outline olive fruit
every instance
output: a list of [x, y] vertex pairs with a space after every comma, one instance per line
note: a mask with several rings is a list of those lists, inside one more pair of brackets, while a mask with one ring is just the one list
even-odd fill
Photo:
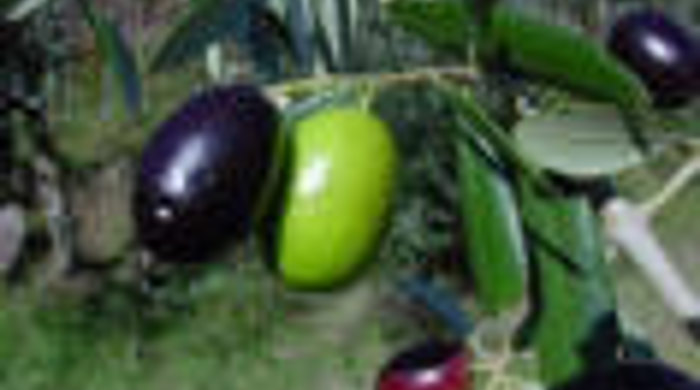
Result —
[[658, 361], [640, 361], [625, 361], [613, 367], [587, 373], [556, 389], [557, 390], [682, 390], [700, 390], [700, 384], [685, 373], [665, 363]]
[[683, 27], [658, 10], [651, 8], [644, 8], [623, 15], [615, 21], [609, 33], [608, 44], [610, 51], [639, 76], [649, 90], [657, 107], [664, 108], [675, 108], [687, 103], [695, 94], [699, 86], [700, 68], [700, 47], [695, 37]]
[[355, 108], [328, 108], [312, 114], [298, 123], [291, 137], [289, 180], [276, 236], [276, 266], [284, 282], [290, 287], [304, 289], [327, 289], [337, 287], [350, 279], [370, 257], [379, 239], [393, 197], [397, 154], [391, 132], [383, 122], [371, 114]]
[[376, 384], [376, 390], [468, 390], [470, 386], [470, 380], [467, 368], [468, 361], [466, 352], [461, 343], [452, 341], [444, 341], [431, 339], [409, 347], [401, 351], [389, 361], [381, 371]]
[[272, 164], [278, 132], [278, 115], [276, 109], [255, 86], [234, 85], [225, 87], [216, 87], [193, 96], [159, 127], [142, 154], [133, 200], [137, 234], [142, 244], [162, 260], [191, 261], [206, 259], [229, 239], [242, 238], [250, 229]]

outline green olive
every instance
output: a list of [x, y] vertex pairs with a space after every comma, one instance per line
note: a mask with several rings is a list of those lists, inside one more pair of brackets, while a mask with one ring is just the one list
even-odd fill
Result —
[[372, 256], [381, 236], [394, 193], [397, 153], [391, 132], [383, 122], [371, 114], [358, 109], [346, 108], [333, 108], [318, 112], [299, 122], [291, 138], [291, 176], [277, 238], [277, 265], [284, 282], [291, 287], [306, 289], [326, 289], [336, 287], [350, 280]]

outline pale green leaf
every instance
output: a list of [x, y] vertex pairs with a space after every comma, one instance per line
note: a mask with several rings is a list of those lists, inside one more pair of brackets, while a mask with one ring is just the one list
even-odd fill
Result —
[[644, 161], [645, 157], [630, 138], [626, 123], [618, 110], [612, 106], [605, 105], [577, 104], [565, 110], [534, 115], [521, 120], [516, 126], [514, 132], [517, 145], [528, 158], [542, 167], [561, 174], [582, 177], [590, 177], [615, 174], [625, 169], [633, 167]]

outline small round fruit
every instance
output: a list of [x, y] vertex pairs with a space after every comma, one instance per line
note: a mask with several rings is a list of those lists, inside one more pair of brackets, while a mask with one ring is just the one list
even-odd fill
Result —
[[562, 386], [555, 390], [677, 390], [700, 390], [700, 384], [685, 373], [660, 361], [627, 361], [608, 369], [587, 373]]
[[678, 107], [686, 103], [695, 95], [699, 85], [700, 69], [700, 47], [695, 37], [688, 31], [659, 10], [648, 8], [628, 13], [619, 18], [612, 27], [608, 40], [608, 48], [624, 63], [641, 78], [650, 91], [656, 105], [662, 108], [671, 108]]
[[292, 287], [304, 289], [330, 289], [348, 281], [372, 255], [381, 235], [394, 193], [397, 155], [391, 132], [383, 122], [369, 113], [353, 108], [332, 108], [314, 114], [300, 122], [292, 135], [290, 184], [287, 192], [277, 237], [277, 268], [286, 284]]
[[436, 340], [429, 340], [410, 347], [402, 351], [392, 358], [382, 370], [377, 381], [376, 390], [467, 390], [471, 388], [469, 376], [467, 370], [467, 358], [465, 350], [461, 343]]
[[274, 106], [254, 86], [235, 85], [226, 87], [218, 87], [193, 96], [161, 125], [144, 151], [140, 163], [133, 203], [138, 237], [142, 243], [161, 260], [192, 261], [205, 259], [230, 239], [240, 238], [248, 232], [271, 166], [278, 132], [278, 115]]

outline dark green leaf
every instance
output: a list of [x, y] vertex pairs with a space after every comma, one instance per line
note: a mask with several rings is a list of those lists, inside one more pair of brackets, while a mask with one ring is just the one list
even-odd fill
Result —
[[134, 115], [140, 114], [142, 109], [142, 90], [141, 79], [133, 52], [127, 44], [119, 30], [118, 26], [95, 9], [90, 1], [84, 0], [79, 1], [82, 14], [95, 34], [98, 51], [101, 57], [108, 67], [116, 83], [120, 88], [128, 109]]
[[586, 369], [605, 366], [615, 361], [620, 342], [620, 338], [612, 290], [604, 259], [603, 249], [597, 219], [587, 199], [580, 197], [561, 197], [543, 196], [526, 183], [522, 186], [524, 219], [527, 227], [532, 266], [534, 317], [534, 341], [542, 379], [549, 387], [561, 384]]
[[460, 206], [464, 233], [467, 260], [473, 273], [480, 305], [489, 312], [496, 313], [511, 308], [520, 301], [524, 294], [524, 269], [526, 258], [519, 214], [509, 181], [489, 147], [473, 128], [465, 128], [464, 132], [473, 136], [469, 142], [462, 138], [456, 139], [458, 179], [460, 190]]
[[600, 102], [616, 104], [626, 117], [631, 139], [642, 148], [646, 147], [646, 140], [642, 133], [648, 125], [651, 102], [646, 89], [639, 78], [599, 43], [567, 26], [562, 26], [544, 22], [503, 6], [492, 9], [488, 33], [481, 47], [483, 56], [485, 60], [534, 80], [547, 83], [583, 97]]

